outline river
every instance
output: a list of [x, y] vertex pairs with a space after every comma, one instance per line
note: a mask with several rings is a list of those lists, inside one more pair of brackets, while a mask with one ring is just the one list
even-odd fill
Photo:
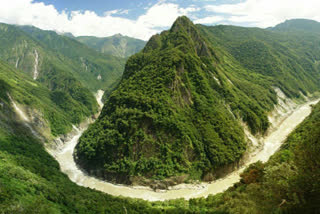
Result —
[[[57, 149], [53, 150], [48, 150], [55, 158], [59, 163], [62, 171], [74, 182], [81, 186], [83, 186], [98, 190], [115, 196], [121, 196], [144, 199], [150, 201], [161, 201], [170, 199], [183, 198], [188, 199], [198, 197], [205, 197], [211, 194], [216, 194], [224, 191], [240, 180], [240, 175], [246, 166], [259, 160], [265, 162], [278, 150], [287, 137], [311, 112], [311, 104], [315, 104], [320, 100], [315, 100], [299, 105], [291, 110], [277, 124], [263, 139], [263, 147], [257, 152], [251, 155], [244, 166], [236, 170], [224, 177], [210, 183], [190, 184], [181, 184], [173, 187], [169, 190], [156, 192], [148, 187], [134, 187], [121, 185], [117, 185], [109, 183], [87, 175], [76, 166], [73, 156], [74, 149], [79, 139], [83, 132], [87, 127], [80, 129], [74, 127], [75, 135], [67, 142]], [[101, 104], [101, 98], [103, 93], [100, 91], [96, 96], [99, 104]]]

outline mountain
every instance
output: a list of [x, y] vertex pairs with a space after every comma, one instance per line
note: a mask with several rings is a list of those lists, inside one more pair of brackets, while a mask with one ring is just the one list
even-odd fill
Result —
[[[51, 130], [53, 135], [64, 134], [71, 130], [71, 123], [76, 124], [98, 111], [98, 105], [92, 93], [78, 80], [67, 70], [65, 64], [60, 64], [60, 60], [51, 52], [20, 30], [13, 26], [2, 24], [0, 26], [0, 35], [1, 33], [0, 43], [1, 47], [0, 52], [0, 59], [6, 61], [17, 68], [24, 70], [19, 72], [27, 74], [30, 78], [34, 78], [35, 73], [40, 75], [36, 77], [38, 81], [37, 85], [44, 86], [51, 91], [50, 96], [51, 101], [55, 103], [55, 106], [59, 106], [67, 113], [62, 121], [66, 119], [68, 122], [62, 122], [52, 114], [45, 115], [46, 119], [51, 116], [50, 121]], [[26, 105], [31, 104], [29, 101], [25, 101]], [[42, 95], [38, 94], [40, 99]]]
[[[59, 90], [50, 90], [24, 73], [15, 69], [4, 62], [0, 61], [0, 71], [1, 93], [0, 100], [3, 112], [3, 117], [6, 117], [6, 112], [13, 102], [19, 107], [25, 111], [25, 118], [30, 122], [29, 129], [32, 125], [32, 130], [36, 130], [48, 140], [52, 139], [51, 134], [55, 136], [60, 134], [64, 134], [71, 131], [72, 125], [78, 123], [98, 110], [97, 107], [93, 101], [91, 101], [92, 109], [89, 109], [88, 106], [74, 98], [68, 93], [61, 89]], [[89, 98], [92, 93], [76, 86], [73, 88], [80, 91], [71, 94], [84, 97], [82, 99]], [[3, 122], [11, 121], [8, 119], [4, 119]]]
[[[274, 89], [283, 91], [290, 98], [298, 100], [303, 96], [319, 90], [319, 46], [319, 35], [309, 32], [286, 32], [229, 26], [208, 27], [200, 25], [194, 25], [185, 17], [179, 17], [170, 30], [153, 37], [142, 51], [129, 58], [124, 75], [119, 83], [114, 82], [115, 89], [107, 99], [106, 104], [100, 117], [85, 133], [77, 149], [78, 163], [92, 174], [120, 182], [135, 182], [134, 177], [138, 177], [148, 185], [146, 178], [157, 179], [183, 174], [180, 179], [174, 180], [171, 184], [181, 182], [188, 173], [191, 180], [199, 178], [210, 180], [209, 174], [240, 157], [246, 146], [246, 139], [243, 133], [243, 122], [247, 123], [251, 132], [261, 136], [268, 128], [267, 115], [278, 101]], [[316, 213], [319, 209], [319, 173], [320, 104], [315, 105], [311, 114], [289, 137], [281, 149], [266, 163], [256, 163], [247, 168], [241, 176], [241, 181], [223, 193], [200, 198], [153, 202], [113, 196], [75, 184], [61, 171], [58, 162], [45, 151], [43, 137], [50, 137], [50, 131], [56, 135], [69, 132], [77, 116], [88, 114], [89, 105], [79, 101], [83, 98], [94, 99], [90, 90], [69, 69], [64, 58], [69, 58], [68, 54], [61, 54], [59, 46], [46, 44], [22, 31], [1, 25], [0, 29], [10, 31], [1, 34], [0, 69], [0, 213], [287, 213]], [[33, 48], [37, 48], [40, 63], [42, 54], [53, 64], [46, 66], [54, 71], [50, 84], [40, 74], [37, 79], [33, 79], [35, 55]], [[10, 48], [13, 40], [22, 43], [22, 49], [16, 48], [16, 56]], [[21, 67], [15, 68], [17, 56], [23, 56]], [[120, 159], [114, 166], [110, 163], [114, 158]], [[112, 177], [103, 176], [107, 171]], [[97, 164], [96, 169], [91, 163]]]
[[268, 29], [281, 32], [287, 32], [298, 31], [306, 33], [307, 32], [320, 34], [320, 23], [316, 21], [312, 20], [304, 19], [290, 19], [292, 20], [287, 20], [284, 22], [275, 26], [276, 27], [270, 28]]
[[[100, 89], [106, 89], [121, 77], [124, 68], [125, 60], [121, 58], [99, 53], [74, 39], [64, 36], [59, 35], [53, 31], [47, 31], [41, 30], [32, 26], [18, 26], [21, 30], [37, 42], [37, 45], [42, 47], [45, 51], [44, 55], [49, 54], [51, 55], [49, 61], [53, 64], [57, 63], [50, 61], [55, 61], [64, 67], [65, 72], [69, 72], [85, 86], [94, 92]], [[41, 77], [41, 54], [40, 56], [39, 74]], [[47, 72], [45, 68], [43, 72]], [[15, 48], [14, 44], [11, 45]], [[19, 61], [18, 66], [19, 67]]]
[[314, 34], [304, 33], [295, 34], [270, 31], [257, 28], [249, 28], [230, 26], [222, 26], [208, 27], [199, 25], [198, 27], [202, 34], [206, 36], [210, 42], [223, 49], [245, 68], [257, 74], [263, 75], [265, 80], [267, 78], [272, 78], [272, 84], [282, 90], [288, 97], [299, 97], [300, 92], [306, 95], [309, 92], [317, 91], [320, 78], [318, 60], [319, 60], [320, 48], [313, 45], [319, 42], [319, 36]]
[[298, 98], [319, 89], [319, 71], [313, 60], [320, 49], [306, 46], [304, 52], [300, 52], [299, 40], [295, 38], [289, 40], [288, 44], [282, 42], [287, 38], [279, 34], [260, 29], [252, 29], [228, 26], [207, 27], [201, 25], [195, 26], [187, 17], [179, 17], [170, 30], [154, 36], [150, 39], [143, 50], [129, 58], [121, 81], [117, 88], [110, 96], [98, 120], [82, 135], [76, 149], [77, 162], [90, 173], [113, 182], [146, 184], [156, 179], [172, 178], [177, 176], [193, 180], [208, 180], [218, 176], [219, 169], [239, 162], [247, 147], [242, 122], [246, 123], [253, 134], [263, 134], [269, 128], [268, 115], [278, 101], [274, 88], [280, 88], [289, 98]]
[[[0, 47], [0, 59], [7, 62], [16, 68], [27, 74], [42, 85], [47, 87], [54, 94], [51, 94], [54, 102], [70, 115], [68, 121], [77, 124], [86, 118], [94, 114], [98, 111], [98, 106], [96, 100], [93, 95], [98, 89], [109, 90], [112, 85], [120, 78], [124, 65], [124, 59], [98, 53], [77, 41], [60, 35], [52, 31], [44, 31], [31, 26], [16, 26], [4, 24], [0, 24]], [[52, 130], [52, 135], [64, 134], [72, 128], [70, 123], [66, 129], [64, 124], [57, 131], [58, 125]]]
[[122, 34], [116, 34], [116, 35], [109, 37], [101, 38], [90, 36], [84, 36], [76, 37], [76, 41], [77, 40], [82, 43], [87, 45], [92, 48], [102, 53], [104, 53], [112, 55], [118, 57], [126, 58], [138, 52], [145, 46], [146, 42], [142, 40], [132, 38], [125, 36], [120, 35]]

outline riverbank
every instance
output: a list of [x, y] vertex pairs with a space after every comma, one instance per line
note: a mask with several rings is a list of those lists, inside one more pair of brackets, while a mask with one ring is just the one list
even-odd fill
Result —
[[240, 180], [240, 175], [244, 168], [250, 164], [259, 160], [266, 161], [277, 151], [290, 133], [311, 113], [311, 109], [310, 105], [315, 104], [320, 100], [315, 100], [313, 101], [309, 101], [303, 104], [294, 106], [277, 106], [273, 116], [270, 116], [273, 121], [273, 126], [266, 137], [260, 139], [260, 149], [258, 149], [248, 157], [245, 163], [242, 167], [237, 169], [223, 178], [214, 181], [210, 183], [188, 184], [180, 184], [175, 186], [169, 187], [169, 190], [160, 190], [155, 192], [151, 188], [142, 186], [131, 186], [117, 185], [109, 183], [87, 175], [76, 166], [73, 157], [73, 151], [81, 135], [88, 125], [80, 128], [81, 129], [74, 128], [75, 133], [72, 139], [61, 146], [57, 149], [48, 152], [59, 162], [61, 169], [71, 180], [79, 185], [94, 189], [116, 196], [122, 196], [142, 199], [152, 201], [159, 201], [171, 199], [182, 198], [188, 199], [198, 197], [205, 197], [211, 194], [216, 194], [222, 192]]

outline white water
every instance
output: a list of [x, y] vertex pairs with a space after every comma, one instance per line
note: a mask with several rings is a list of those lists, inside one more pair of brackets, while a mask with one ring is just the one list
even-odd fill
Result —
[[33, 79], [36, 80], [38, 76], [38, 54], [37, 50], [34, 51], [35, 55], [35, 61], [34, 68]]
[[[240, 180], [240, 174], [248, 165], [259, 160], [264, 162], [268, 160], [272, 154], [276, 152], [289, 134], [311, 113], [311, 104], [315, 104], [320, 100], [316, 100], [301, 105], [296, 108], [291, 110], [291, 114], [287, 114], [282, 121], [277, 123], [277, 127], [263, 139], [263, 148], [250, 157], [246, 164], [225, 177], [217, 180], [211, 183], [189, 184], [182, 184], [172, 187], [168, 190], [156, 192], [149, 187], [116, 185], [88, 176], [78, 168], [73, 159], [73, 152], [78, 140], [85, 129], [81, 130], [77, 130], [77, 134], [60, 148], [52, 150], [48, 149], [50, 153], [54, 156], [59, 163], [61, 168], [61, 171], [68, 175], [71, 180], [79, 185], [92, 188], [115, 196], [121, 196], [137, 198], [153, 201], [159, 201], [171, 199], [182, 198], [188, 199], [198, 197], [206, 197], [211, 194], [216, 194], [224, 191]], [[102, 95], [99, 93], [95, 94], [97, 98], [101, 99]], [[102, 103], [100, 99], [100, 104]]]
[[96, 94], [95, 95], [97, 101], [100, 108], [101, 110], [104, 104], [102, 101], [102, 98], [104, 94], [104, 91], [102, 90], [98, 90]]
[[19, 58], [20, 57], [18, 57], [15, 64], [15, 68], [18, 68]]

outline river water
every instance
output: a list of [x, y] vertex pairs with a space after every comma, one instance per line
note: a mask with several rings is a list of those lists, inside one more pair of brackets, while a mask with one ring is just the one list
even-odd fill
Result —
[[[122, 195], [121, 196], [137, 198], [152, 201], [161, 201], [170, 199], [183, 198], [188, 199], [198, 197], [205, 197], [211, 194], [216, 194], [224, 191], [240, 180], [240, 175], [246, 166], [259, 160], [265, 162], [278, 150], [287, 137], [311, 112], [311, 104], [315, 104], [320, 100], [314, 100], [298, 106], [290, 111], [269, 133], [263, 140], [263, 147], [257, 152], [251, 155], [245, 165], [226, 176], [210, 183], [190, 184], [181, 184], [173, 187], [169, 190], [156, 192], [148, 187], [134, 187], [121, 185], [117, 185], [106, 182], [87, 175], [78, 168], [73, 159], [73, 152], [78, 140], [86, 127], [81, 130], [74, 127], [75, 134], [72, 139], [64, 144], [60, 148], [47, 150], [52, 154], [59, 163], [61, 168], [61, 171], [68, 175], [71, 180], [79, 185], [94, 189], [116, 196]], [[103, 93], [101, 91], [95, 95], [101, 105], [101, 98]]]

